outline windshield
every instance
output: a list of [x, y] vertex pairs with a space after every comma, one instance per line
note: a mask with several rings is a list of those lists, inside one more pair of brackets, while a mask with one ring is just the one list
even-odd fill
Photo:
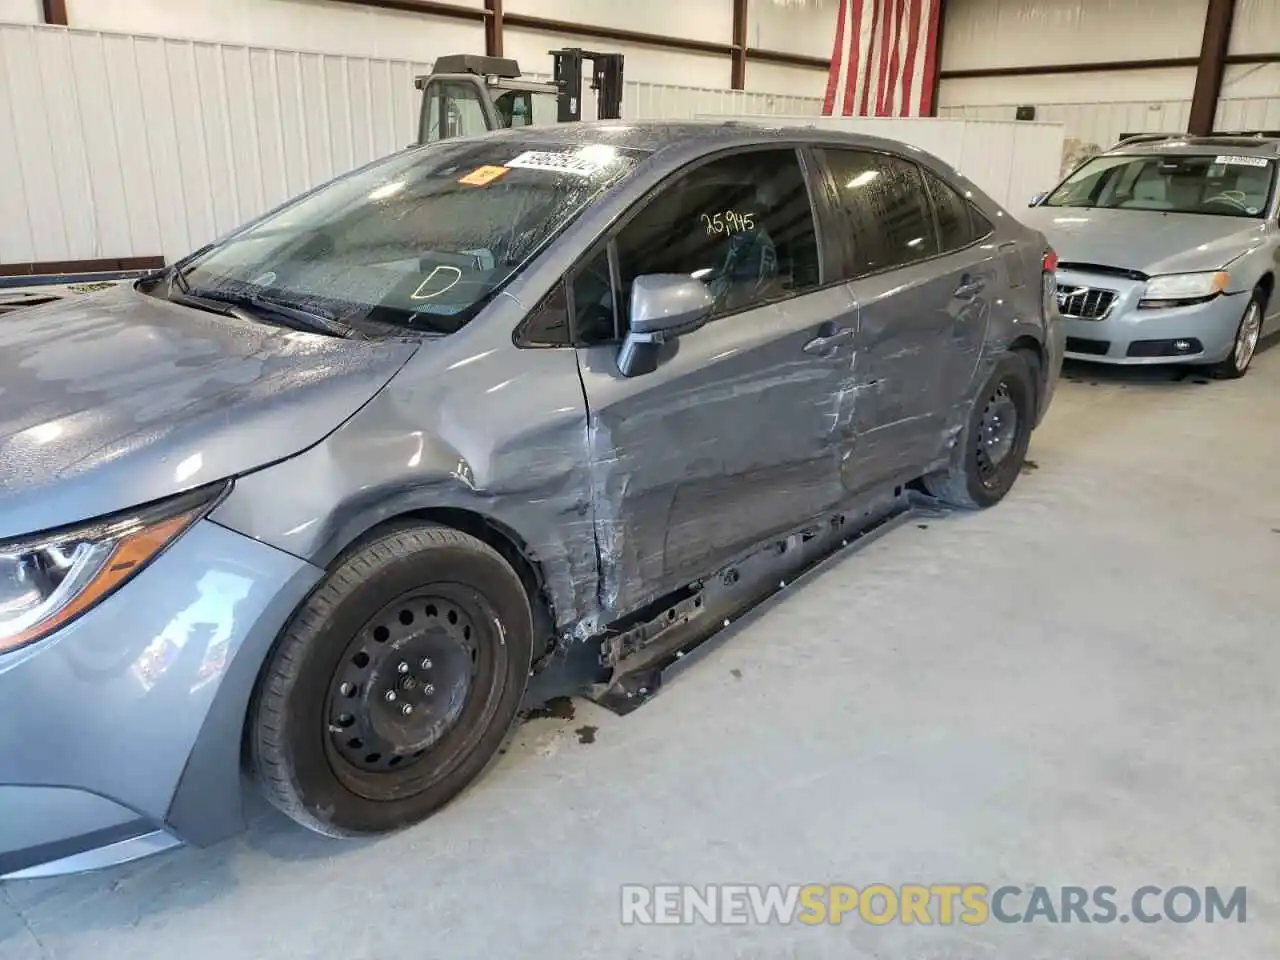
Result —
[[1076, 171], [1044, 201], [1044, 206], [1128, 209], [1250, 218], [1263, 218], [1270, 202], [1275, 172], [1275, 161], [1266, 157], [1222, 155], [1107, 155], [1093, 159]]
[[505, 140], [449, 141], [393, 156], [345, 176], [296, 201], [194, 258], [183, 268], [187, 293], [218, 299], [268, 299], [273, 305], [287, 305], [350, 325], [381, 324], [430, 333], [452, 333], [470, 320], [524, 265], [604, 191], [631, 172], [642, 154], [599, 144], [578, 146], [536, 145]]

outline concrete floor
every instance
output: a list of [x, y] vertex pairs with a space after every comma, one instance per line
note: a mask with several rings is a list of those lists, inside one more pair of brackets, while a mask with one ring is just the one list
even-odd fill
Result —
[[[242, 838], [209, 851], [186, 851], [104, 875], [5, 885], [0, 903], [0, 960], [35, 958], [449, 958], [855, 958], [1256, 960], [1280, 955], [1280, 836], [1276, 685], [1280, 652], [1280, 348], [1269, 349], [1246, 380], [1227, 384], [1071, 369], [1014, 494], [996, 511], [909, 524], [818, 576], [681, 675], [654, 703], [624, 719], [578, 702], [574, 719], [530, 721], [494, 773], [440, 816], [403, 836], [363, 845], [334, 845], [267, 814]], [[1127, 893], [1144, 884], [1249, 887], [1247, 923], [935, 926], [621, 927], [620, 883], [760, 882], [1110, 884]]]

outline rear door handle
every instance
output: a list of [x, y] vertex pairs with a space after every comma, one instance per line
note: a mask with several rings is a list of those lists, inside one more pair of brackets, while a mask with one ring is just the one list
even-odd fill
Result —
[[854, 329], [849, 327], [829, 327], [824, 324], [822, 333], [805, 343], [803, 347], [804, 352], [812, 355], [829, 356], [841, 346], [852, 342], [855, 335]]
[[961, 284], [954, 291], [953, 296], [959, 299], [972, 299], [979, 295], [985, 288], [985, 280], [981, 277], [970, 277], [966, 276], [962, 280]]

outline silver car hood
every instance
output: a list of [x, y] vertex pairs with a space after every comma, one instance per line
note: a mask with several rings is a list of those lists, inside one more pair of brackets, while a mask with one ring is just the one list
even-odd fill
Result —
[[413, 354], [415, 345], [397, 341], [348, 341], [210, 314], [148, 296], [126, 286], [102, 294], [19, 311], [0, 318], [0, 540], [81, 521], [135, 506], [287, 458], [319, 442], [374, 396]]
[[1044, 233], [1062, 261], [1115, 267], [1155, 275], [1220, 269], [1265, 240], [1266, 228], [1260, 221], [1238, 218], [1132, 210], [1037, 207], [1026, 210], [1018, 217], [1023, 223]]

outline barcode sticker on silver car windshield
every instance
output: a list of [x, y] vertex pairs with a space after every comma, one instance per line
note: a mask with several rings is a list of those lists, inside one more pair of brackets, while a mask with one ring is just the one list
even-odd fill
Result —
[[602, 168], [600, 163], [573, 153], [561, 153], [528, 151], [506, 162], [505, 166], [509, 168], [544, 170], [590, 176]]
[[1268, 159], [1260, 157], [1238, 156], [1217, 156], [1214, 163], [1221, 165], [1241, 165], [1265, 168], [1269, 163]]

